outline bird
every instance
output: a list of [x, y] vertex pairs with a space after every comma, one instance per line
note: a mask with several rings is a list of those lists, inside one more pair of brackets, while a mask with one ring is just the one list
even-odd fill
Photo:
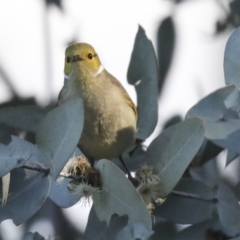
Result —
[[74, 43], [66, 48], [65, 53], [64, 80], [64, 84], [59, 94], [58, 101], [58, 106], [71, 99], [77, 98], [81, 98], [83, 102], [84, 116], [83, 130], [78, 143], [78, 147], [91, 163], [96, 160], [120, 158], [125, 151], [133, 146], [136, 140], [137, 130], [137, 109], [127, 92], [119, 81], [105, 69], [101, 63], [100, 59], [94, 48], [90, 44], [84, 43]]

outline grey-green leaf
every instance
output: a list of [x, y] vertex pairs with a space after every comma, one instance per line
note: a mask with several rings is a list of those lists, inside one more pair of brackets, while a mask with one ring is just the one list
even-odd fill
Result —
[[88, 222], [84, 235], [84, 239], [91, 240], [107, 240], [105, 239], [112, 240], [116, 240], [116, 236], [119, 231], [126, 226], [129, 217], [125, 216], [120, 217], [116, 214], [112, 215], [110, 222], [108, 226], [107, 225], [106, 221], [102, 222], [100, 222], [96, 214], [94, 207], [92, 207], [89, 215]]
[[227, 42], [224, 55], [224, 69], [225, 83], [228, 84], [233, 84], [238, 87], [240, 87], [240, 47], [239, 49], [240, 43], [240, 27], [238, 27], [231, 35]]
[[192, 160], [199, 149], [204, 139], [204, 134], [202, 121], [196, 118], [192, 118], [172, 126], [163, 131], [150, 145], [147, 151], [146, 158], [146, 163], [150, 165], [154, 166], [155, 175], [156, 173], [162, 182], [163, 188], [162, 196], [165, 196], [170, 193], [182, 176], [184, 172]]
[[213, 142], [217, 145], [230, 150], [236, 153], [240, 153], [240, 149], [238, 143], [240, 140], [240, 120], [238, 114], [234, 110], [226, 108], [228, 107], [232, 108], [231, 104], [227, 103], [231, 94], [235, 91], [235, 86], [227, 86], [212, 93], [203, 99], [189, 110], [187, 114], [187, 118], [197, 117], [202, 119], [204, 123], [205, 133], [206, 138]]
[[[196, 224], [193, 225], [184, 229], [177, 234], [173, 239], [174, 240], [201, 240], [206, 239], [206, 232], [207, 230], [212, 228], [213, 224], [215, 229], [216, 221], [215, 219], [210, 219], [212, 220], [207, 220], [203, 222]], [[219, 229], [215, 230], [218, 231], [219, 231]]]
[[212, 188], [212, 189], [216, 187], [219, 181], [220, 177], [220, 175], [216, 160], [217, 159], [211, 159], [211, 160], [207, 162], [202, 166], [195, 167], [191, 167], [189, 170], [191, 177], [199, 181], [203, 182]]
[[0, 109], [0, 123], [2, 123], [8, 126], [21, 129], [28, 131], [36, 132], [37, 129], [40, 122], [44, 117], [53, 107], [54, 106], [49, 106], [45, 108], [42, 108], [38, 106], [21, 106], [17, 107], [12, 107]]
[[20, 167], [24, 165], [27, 161], [31, 161], [31, 157], [33, 160], [35, 156], [36, 157], [38, 151], [37, 147], [29, 142], [26, 141], [14, 136], [12, 136], [12, 140], [9, 145], [5, 146], [7, 145], [0, 144], [0, 154], [1, 152], [0, 159], [0, 177], [3, 176], [12, 170], [12, 169]]
[[[191, 179], [182, 179], [177, 185], [174, 189], [174, 192], [185, 194], [185, 196], [181, 196], [172, 194], [169, 195], [164, 203], [156, 206], [153, 212], [155, 216], [161, 217], [179, 224], [194, 224], [205, 220], [211, 217], [214, 207], [214, 195], [212, 190], [208, 186], [201, 182]], [[196, 198], [187, 197], [187, 195], [196, 196]]]
[[40, 124], [36, 136], [36, 142], [39, 148], [43, 150], [47, 153], [49, 158], [53, 165], [52, 175], [56, 179], [65, 164], [71, 156], [80, 138], [83, 126], [84, 113], [81, 99], [74, 99], [69, 101], [50, 111], [43, 120]]
[[138, 129], [138, 137], [142, 139], [147, 139], [154, 130], [156, 126], [158, 119], [158, 70], [157, 61], [153, 46], [151, 41], [147, 37], [143, 28], [140, 25], [135, 39], [134, 47], [132, 53], [127, 75], [128, 82], [134, 86], [137, 93], [137, 99], [138, 121], [137, 125]]
[[238, 89], [236, 87], [233, 92], [228, 96], [224, 102], [225, 105], [227, 109], [232, 109], [238, 112], [240, 109], [240, 93]]
[[231, 151], [229, 149], [227, 153], [226, 166], [228, 166], [228, 164], [229, 164], [239, 156], [239, 154]]
[[137, 222], [128, 225], [121, 230], [118, 234], [116, 238], [116, 240], [137, 240], [135, 239], [142, 240], [148, 240], [153, 233], [153, 231], [149, 229], [142, 223]]
[[135, 189], [132, 184], [126, 177], [122, 171], [114, 164], [107, 160], [99, 160], [95, 166], [95, 168], [99, 170], [101, 176], [102, 186], [102, 190], [93, 193], [93, 201], [95, 210], [100, 221], [106, 221], [108, 224], [112, 215], [115, 213], [119, 215], [119, 216], [128, 215], [129, 219], [129, 224], [137, 222], [141, 222], [146, 225], [147, 228], [151, 229], [151, 219], [145, 204], [140, 196]]
[[240, 207], [238, 201], [236, 197], [229, 187], [226, 184], [222, 183], [220, 184], [219, 185], [218, 190], [216, 196], [218, 200], [217, 207], [220, 221], [224, 227], [234, 230], [240, 230]]
[[71, 192], [69, 191], [68, 187], [68, 183], [73, 180], [66, 178], [56, 180], [52, 177], [50, 177], [51, 182], [51, 186], [49, 194], [49, 196], [53, 202], [54, 202], [59, 206], [63, 208], [71, 207], [73, 205], [79, 201], [81, 197], [77, 193]]
[[[41, 173], [34, 171], [27, 170], [21, 169], [16, 169], [11, 172], [11, 176], [10, 189], [7, 204], [4, 206], [0, 206], [0, 222], [6, 219], [12, 219], [15, 224], [18, 225], [24, 222], [36, 213], [41, 207], [45, 201], [48, 195], [50, 184], [49, 177], [45, 176]], [[2, 192], [1, 185], [0, 186], [0, 192]]]
[[209, 95], [202, 99], [187, 112], [186, 118], [198, 117], [202, 119], [219, 120], [223, 117], [224, 117], [227, 111], [227, 108], [224, 102], [230, 95], [235, 89], [235, 87], [231, 85], [232, 86], [227, 86], [217, 90]]
[[33, 233], [31, 233], [30, 232], [26, 234], [22, 240], [44, 240], [46, 239], [37, 232]]

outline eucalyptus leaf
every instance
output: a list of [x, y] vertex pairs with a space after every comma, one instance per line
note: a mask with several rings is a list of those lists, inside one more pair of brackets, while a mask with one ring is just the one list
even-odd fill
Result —
[[189, 110], [186, 117], [187, 118], [197, 117], [202, 119], [204, 124], [206, 138], [210, 140], [220, 147], [229, 149], [234, 152], [240, 154], [240, 149], [238, 143], [240, 140], [240, 120], [238, 115], [235, 111], [231, 109], [227, 109], [225, 102], [224, 102], [235, 89], [235, 86], [228, 86], [214, 92], [203, 99]]
[[81, 197], [78, 193], [72, 192], [69, 191], [68, 186], [69, 182], [73, 180], [72, 179], [64, 178], [60, 178], [56, 180], [52, 177], [50, 177], [51, 182], [51, 186], [49, 194], [50, 199], [56, 204], [61, 207], [63, 208], [67, 208], [70, 207], [75, 204], [79, 201]]
[[22, 166], [28, 161], [29, 161], [38, 155], [38, 151], [37, 147], [29, 142], [26, 141], [14, 136], [12, 136], [12, 140], [9, 145], [5, 146], [7, 145], [0, 144], [0, 154], [1, 152], [0, 159], [0, 177], [6, 174], [12, 170], [12, 169], [21, 167]]
[[205, 120], [206, 119], [218, 121], [223, 117], [225, 117], [226, 113], [228, 109], [227, 108], [224, 101], [228, 98], [233, 91], [235, 91], [235, 86], [230, 85], [219, 89], [210, 94], [201, 100], [189, 110], [186, 116], [186, 118], [198, 117]]
[[137, 99], [138, 121], [137, 125], [138, 131], [138, 137], [141, 139], [145, 139], [151, 135], [155, 128], [158, 120], [158, 78], [159, 80], [157, 61], [153, 46], [151, 41], [147, 37], [143, 28], [139, 26], [135, 41], [127, 74], [127, 78], [129, 83], [135, 86], [135, 89], [137, 93]]
[[224, 102], [225, 105], [227, 109], [232, 109], [238, 112], [240, 109], [240, 93], [238, 89], [236, 88], [226, 99]]
[[220, 147], [205, 138], [203, 143], [201, 147], [195, 157], [193, 163], [192, 161], [192, 166], [199, 166], [203, 165], [203, 164], [217, 156], [219, 153], [223, 151], [223, 148]]
[[102, 190], [93, 192], [93, 201], [95, 210], [100, 221], [105, 221], [109, 224], [111, 216], [115, 213], [119, 215], [119, 216], [128, 215], [129, 219], [129, 224], [137, 222], [141, 222], [146, 225], [147, 228], [151, 229], [151, 219], [145, 204], [140, 196], [135, 189], [132, 184], [126, 177], [122, 171], [114, 164], [107, 160], [101, 160], [96, 163], [95, 168], [99, 170], [101, 176], [102, 186]]
[[173, 16], [167, 16], [166, 18], [162, 20], [158, 30], [157, 39], [158, 48], [157, 48], [159, 67], [159, 87], [160, 91], [163, 90], [164, 83], [172, 61], [173, 60], [173, 56], [176, 38], [175, 24], [174, 23]]
[[[140, 167], [141, 166], [145, 164], [146, 160], [145, 161], [146, 155], [146, 150], [144, 146], [140, 145], [136, 145], [135, 149], [134, 150], [133, 154], [128, 155], [123, 158], [126, 165], [129, 171], [134, 172], [136, 172]], [[111, 160], [111, 162], [114, 162], [121, 170], [125, 172], [126, 171], [125, 169], [119, 160], [119, 158]]]
[[161, 239], [168, 240], [173, 240], [173, 238], [176, 234], [178, 232], [177, 225], [169, 221], [161, 221], [154, 224], [153, 229], [154, 233], [153, 234], [150, 238], [150, 240], [157, 240]]
[[238, 87], [240, 87], [240, 47], [239, 49], [240, 43], [240, 27], [238, 27], [231, 35], [227, 42], [224, 55], [224, 69], [225, 83], [228, 84], [233, 84]]
[[239, 156], [239, 154], [231, 151], [229, 149], [227, 153], [226, 166], [227, 166], [234, 160]]
[[[21, 169], [16, 169], [11, 172], [11, 176], [10, 189], [7, 204], [4, 206], [0, 206], [0, 222], [6, 219], [12, 219], [15, 224], [18, 225], [24, 222], [36, 213], [41, 207], [45, 201], [48, 195], [50, 184], [49, 177], [45, 176], [41, 173], [34, 171], [27, 170]], [[0, 192], [2, 192], [1, 186], [0, 188]]]
[[43, 120], [40, 124], [36, 134], [36, 142], [38, 146], [41, 150], [45, 151], [53, 165], [52, 170], [52, 176], [56, 179], [65, 164], [71, 156], [75, 149], [78, 142], [80, 138], [83, 126], [83, 119], [84, 117], [82, 101], [79, 99], [74, 99], [69, 101], [50, 111]]
[[184, 172], [198, 151], [204, 139], [204, 134], [202, 121], [196, 118], [192, 118], [172, 126], [166, 129], [156, 138], [153, 141], [150, 145], [147, 151], [146, 158], [146, 163], [150, 165], [154, 166], [154, 171], [159, 177], [163, 185], [163, 189], [162, 196], [163, 197], [170, 193], [182, 176]]
[[142, 240], [148, 240], [153, 233], [153, 231], [148, 229], [143, 223], [139, 223], [137, 222], [128, 225], [121, 230], [118, 234], [116, 238], [116, 240], [127, 240], [125, 239], [132, 240], [137, 240], [135, 239]]
[[22, 240], [44, 240], [46, 239], [37, 232], [34, 233], [27, 233]]
[[19, 107], [14, 107], [4, 108], [0, 109], [0, 123], [2, 123], [8, 126], [21, 129], [28, 131], [36, 132], [37, 129], [40, 122], [44, 117], [53, 107], [54, 106], [49, 106], [45, 108], [42, 108], [38, 106], [17, 106]]
[[11, 129], [12, 131], [11, 127], [7, 126], [4, 124], [3, 125], [0, 121], [0, 137], [1, 143], [3, 138], [5, 141], [6, 137], [5, 137], [7, 134], [10, 135], [9, 133], [11, 133]]
[[166, 121], [163, 126], [163, 129], [165, 129], [182, 121], [183, 121], [182, 117], [179, 115], [175, 115], [173, 116]]
[[186, 197], [188, 196], [182, 196], [171, 194], [168, 196], [164, 203], [160, 205], [156, 205], [153, 214], [158, 217], [159, 217], [181, 224], [194, 224], [205, 220], [211, 217], [214, 207], [214, 195], [212, 190], [208, 186], [201, 182], [191, 179], [181, 179], [175, 188], [174, 187], [174, 192], [182, 193], [191, 196], [196, 196], [196, 198]]
[[112, 215], [110, 222], [108, 227], [106, 223], [107, 222], [100, 222], [96, 214], [94, 207], [92, 207], [89, 215], [88, 222], [84, 235], [84, 239], [91, 240], [106, 240], [104, 239], [112, 240], [116, 240], [116, 236], [119, 231], [124, 227], [126, 226], [129, 217], [125, 216], [120, 217], [116, 214]]
[[217, 159], [213, 159], [209, 161], [202, 166], [200, 167], [191, 167], [189, 170], [189, 172], [192, 178], [193, 178], [204, 183], [213, 189], [214, 188], [216, 187], [219, 181], [220, 177], [220, 175], [216, 160]]
[[214, 219], [212, 220], [207, 220], [203, 222], [190, 226], [184, 229], [177, 234], [173, 239], [174, 240], [201, 240], [206, 239], [206, 231], [212, 227], [212, 225], [214, 225], [216, 220]]
[[217, 207], [220, 221], [224, 227], [234, 230], [240, 230], [240, 207], [238, 201], [236, 197], [229, 187], [225, 184], [221, 183], [218, 188], [216, 196], [218, 200]]
[[205, 120], [204, 123], [206, 133], [206, 137], [217, 145], [223, 148], [225, 148], [233, 152], [240, 154], [239, 142], [240, 140], [240, 119], [227, 119], [227, 118], [223, 121], [216, 122], [209, 120]]
[[105, 234], [107, 227], [107, 225], [105, 221], [100, 221], [97, 216], [96, 212], [93, 206], [92, 207], [89, 214], [88, 221], [84, 235], [85, 239], [92, 240], [98, 240], [102, 239], [102, 234], [104, 238], [105, 236], [106, 238]]

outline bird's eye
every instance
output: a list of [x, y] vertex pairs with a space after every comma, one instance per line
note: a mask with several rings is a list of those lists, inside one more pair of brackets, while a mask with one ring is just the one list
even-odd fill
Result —
[[70, 57], [66, 57], [66, 62], [69, 63], [70, 63]]
[[88, 55], [89, 60], [90, 59], [94, 58], [93, 57], [93, 56], [90, 52]]

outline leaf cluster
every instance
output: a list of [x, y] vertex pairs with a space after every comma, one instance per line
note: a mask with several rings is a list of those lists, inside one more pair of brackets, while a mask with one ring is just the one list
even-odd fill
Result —
[[[99, 171], [101, 179], [101, 187], [91, 192], [93, 203], [85, 235], [85, 239], [179, 239], [205, 239], [212, 234], [220, 233], [228, 239], [238, 239], [240, 232], [240, 212], [238, 187], [229, 186], [227, 181], [221, 178], [217, 170], [215, 157], [226, 148], [227, 152], [226, 166], [240, 155], [240, 120], [239, 116], [240, 104], [240, 57], [239, 43], [240, 35], [240, 27], [231, 36], [226, 46], [224, 61], [224, 73], [227, 86], [217, 90], [201, 100], [190, 109], [183, 120], [166, 128], [152, 141], [147, 149], [138, 144], [131, 152], [124, 155], [124, 159], [127, 166], [131, 171], [136, 173], [135, 180], [139, 183], [135, 187], [127, 178], [117, 162], [103, 159], [95, 163], [94, 167]], [[5, 127], [11, 127], [34, 133], [36, 142], [32, 143], [19, 137], [13, 136], [7, 145], [0, 144], [0, 178], [11, 172], [10, 190], [6, 206], [0, 206], [0, 220], [11, 219], [17, 225], [23, 223], [37, 212], [48, 198], [62, 208], [70, 207], [85, 197], [82, 192], [72, 194], [67, 187], [71, 179], [65, 178], [59, 181], [58, 176], [69, 159], [77, 151], [76, 147], [83, 127], [84, 112], [81, 99], [74, 99], [58, 107], [41, 109], [33, 106], [25, 106], [14, 108], [0, 109], [0, 136], [6, 136]], [[127, 75], [129, 83], [135, 86], [137, 94], [137, 106], [139, 115], [138, 124], [138, 136], [142, 141], [149, 137], [155, 129], [158, 119], [158, 66], [154, 50], [151, 42], [146, 36], [143, 28], [139, 27], [136, 37]], [[38, 234], [28, 233], [24, 239], [44, 239]], [[179, 232], [175, 224], [191, 224], [191, 226]]]

